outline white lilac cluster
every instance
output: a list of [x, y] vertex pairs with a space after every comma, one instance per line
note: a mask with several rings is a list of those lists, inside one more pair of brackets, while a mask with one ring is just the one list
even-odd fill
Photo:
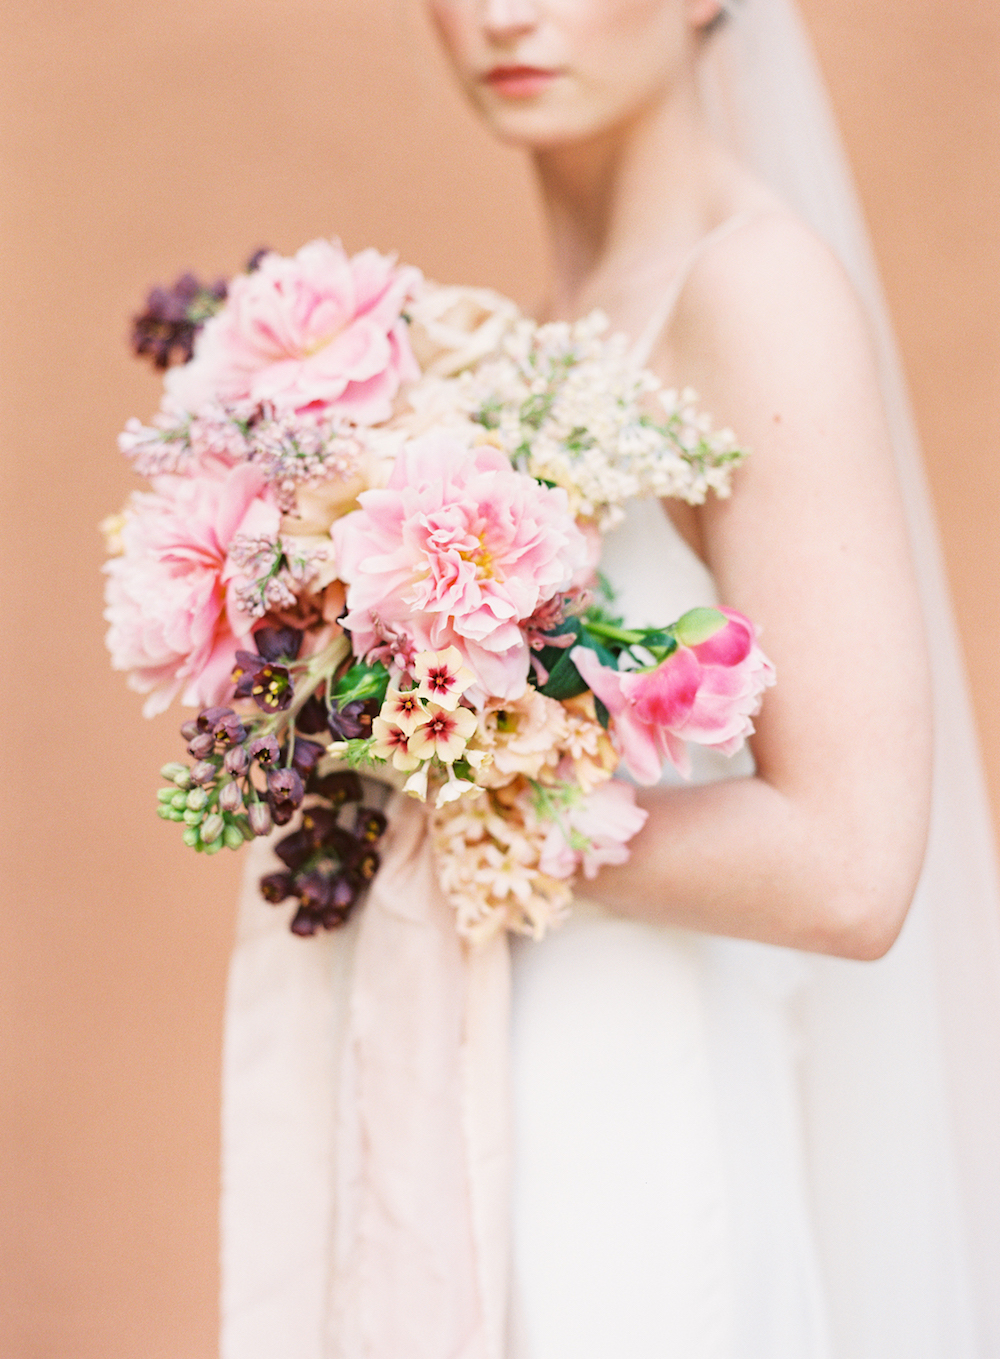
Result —
[[356, 474], [362, 455], [362, 443], [356, 430], [343, 421], [313, 412], [288, 413], [246, 403], [229, 406], [211, 402], [193, 416], [166, 402], [150, 426], [130, 418], [118, 440], [120, 448], [138, 473], [150, 478], [164, 474], [195, 475], [200, 464], [219, 463], [230, 466], [246, 462], [257, 463], [272, 486], [280, 509], [293, 510], [299, 486], [347, 480]]
[[619, 334], [604, 338], [608, 320], [598, 311], [574, 324], [558, 322], [539, 325], [525, 318], [511, 323], [498, 354], [437, 388], [432, 403], [438, 418], [449, 403], [464, 417], [486, 428], [519, 468], [544, 481], [566, 488], [572, 512], [606, 531], [622, 518], [624, 501], [633, 496], [670, 496], [701, 504], [710, 490], [727, 496], [733, 467], [745, 456], [730, 430], [713, 431], [709, 418], [697, 411], [693, 392], [661, 391], [658, 379], [634, 360], [626, 337]]

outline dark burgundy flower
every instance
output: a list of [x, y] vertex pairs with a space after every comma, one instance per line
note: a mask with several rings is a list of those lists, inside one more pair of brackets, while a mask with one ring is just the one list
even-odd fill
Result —
[[327, 721], [329, 729], [336, 739], [346, 740], [369, 734], [371, 726], [371, 716], [365, 712], [366, 706], [365, 701], [357, 700], [330, 711]]
[[339, 829], [337, 822], [337, 815], [332, 809], [316, 805], [304, 809], [302, 823], [303, 832], [307, 833], [314, 847], [318, 849], [321, 844], [333, 841], [333, 833]]
[[202, 760], [213, 752], [215, 747], [215, 739], [212, 733], [201, 731], [188, 744], [188, 753], [197, 760]]
[[295, 877], [294, 890], [303, 906], [320, 915], [331, 899], [331, 886], [330, 879], [315, 869]]
[[380, 864], [380, 857], [376, 851], [366, 846], [359, 846], [359, 851], [345, 867], [356, 880], [366, 883], [371, 881], [374, 877]]
[[219, 792], [219, 806], [221, 811], [232, 813], [238, 812], [243, 807], [243, 795], [238, 783], [233, 781], [223, 785]]
[[318, 691], [309, 697], [300, 710], [296, 718], [296, 729], [309, 735], [314, 735], [328, 732], [328, 711], [325, 703]]
[[386, 817], [378, 810], [361, 807], [357, 812], [355, 824], [355, 833], [359, 839], [369, 844], [375, 844], [383, 833], [387, 825]]
[[221, 719], [228, 716], [235, 716], [234, 711], [231, 707], [218, 705], [202, 710], [197, 719], [197, 727], [200, 732], [214, 732], [216, 726]]
[[230, 711], [216, 722], [212, 730], [212, 734], [219, 743], [225, 746], [238, 746], [246, 739], [247, 731], [241, 720], [235, 713]]
[[291, 874], [286, 872], [273, 872], [261, 877], [259, 884], [259, 890], [262, 897], [271, 904], [278, 904], [292, 894], [293, 879]]
[[295, 813], [295, 805], [288, 801], [277, 800], [268, 795], [268, 804], [275, 825], [282, 826], [288, 824], [292, 819]]
[[357, 899], [359, 891], [356, 885], [344, 874], [339, 874], [332, 879], [330, 887], [330, 900], [321, 917], [322, 926], [328, 930], [337, 928], [346, 922]]
[[266, 802], [252, 802], [248, 808], [247, 813], [250, 826], [255, 836], [265, 836], [270, 833], [274, 823], [271, 808]]
[[315, 935], [320, 926], [320, 922], [315, 915], [304, 906], [300, 906], [290, 924], [290, 930], [295, 934], [302, 937], [310, 937]]
[[147, 296], [145, 311], [133, 318], [132, 347], [136, 356], [149, 356], [157, 368], [165, 369], [175, 362], [187, 362], [192, 356], [195, 338], [203, 323], [219, 309], [227, 294], [227, 284], [221, 279], [211, 286], [202, 284], [195, 275], [188, 273], [178, 278], [170, 288], [154, 287]]
[[280, 748], [276, 739], [269, 735], [252, 740], [247, 748], [248, 755], [251, 760], [256, 759], [262, 767], [268, 768], [280, 758]]
[[232, 672], [236, 698], [252, 698], [259, 708], [269, 714], [288, 709], [294, 696], [294, 689], [289, 671], [287, 667], [270, 662], [253, 653], [239, 650], [235, 653], [237, 663]]
[[310, 832], [306, 830], [298, 830], [282, 838], [274, 847], [274, 852], [289, 869], [295, 872], [303, 866], [316, 850], [317, 844]]
[[297, 629], [289, 627], [273, 627], [267, 626], [259, 629], [254, 633], [254, 641], [259, 654], [264, 660], [275, 663], [292, 661], [298, 658], [304, 633]]
[[273, 809], [274, 802], [290, 802], [294, 808], [301, 804], [305, 791], [302, 778], [296, 769], [287, 767], [269, 769], [267, 776], [268, 790]]
[[233, 775], [238, 776], [245, 774], [249, 766], [249, 757], [244, 746], [240, 745], [234, 745], [224, 754], [223, 765], [227, 772]]
[[199, 785], [205, 785], [214, 781], [218, 773], [218, 766], [210, 760], [201, 759], [191, 768], [190, 777], [192, 782]]
[[325, 747], [317, 743], [301, 737], [296, 737], [292, 755], [292, 765], [300, 774], [305, 781], [312, 772], [325, 752]]
[[180, 733], [185, 741], [190, 741], [203, 730], [199, 727], [197, 720], [192, 719], [183, 723], [180, 729]]
[[321, 795], [337, 809], [347, 803], [360, 802], [363, 795], [360, 779], [354, 771], [343, 770], [320, 777], [313, 776], [309, 782], [309, 791]]
[[356, 900], [359, 893], [358, 885], [345, 873], [340, 873], [334, 877], [331, 886], [331, 905], [346, 915]]

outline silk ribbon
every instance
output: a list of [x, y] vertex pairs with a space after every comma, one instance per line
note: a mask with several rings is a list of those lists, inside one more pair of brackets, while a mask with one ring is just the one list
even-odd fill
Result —
[[337, 1359], [502, 1359], [508, 1282], [510, 1143], [509, 1048], [509, 951], [505, 935], [472, 948], [457, 933], [454, 915], [437, 882], [425, 808], [397, 792], [390, 801], [382, 864], [362, 909], [354, 963], [336, 1114], [333, 1257], [329, 1342]]

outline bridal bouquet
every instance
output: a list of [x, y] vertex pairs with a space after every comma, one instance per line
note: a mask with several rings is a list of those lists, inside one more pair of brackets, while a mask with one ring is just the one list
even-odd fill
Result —
[[337, 242], [317, 240], [289, 258], [261, 251], [234, 281], [205, 288], [189, 275], [154, 293], [136, 323], [135, 348], [166, 370], [164, 403], [150, 426], [129, 420], [120, 447], [151, 485], [106, 524], [108, 649], [154, 715], [176, 696], [199, 712], [181, 728], [189, 759], [164, 765], [159, 815], [183, 826], [184, 843], [209, 855], [298, 820], [274, 848], [283, 868], [260, 881], [266, 900], [297, 899], [291, 930], [304, 936], [342, 923], [376, 871], [385, 816], [365, 801], [360, 769], [427, 802], [440, 882], [465, 937], [481, 940], [504, 928], [539, 936], [567, 910], [573, 875], [626, 860], [628, 842], [645, 820], [628, 783], [612, 778], [620, 760], [637, 783], [656, 783], [664, 760], [686, 771], [688, 741], [736, 751], [774, 674], [747, 619], [730, 609], [697, 608], [664, 627], [625, 628], [597, 571], [602, 533], [619, 522], [629, 496], [678, 496], [692, 503], [728, 493], [730, 472], [744, 454], [695, 409], [693, 393], [662, 391], [597, 313], [575, 324], [536, 324], [492, 291], [437, 286], [370, 248], [350, 258]]

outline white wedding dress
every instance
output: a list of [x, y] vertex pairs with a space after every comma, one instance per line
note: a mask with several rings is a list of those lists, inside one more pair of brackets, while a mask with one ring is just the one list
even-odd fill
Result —
[[[940, 568], [883, 307], [818, 79], [787, 0], [747, 0], [718, 50], [736, 62], [724, 80], [720, 122], [736, 114], [746, 159], [832, 243], [853, 274], [875, 322], [935, 667], [937, 751], [931, 842], [920, 887], [899, 941], [880, 963], [857, 963], [619, 920], [581, 899], [568, 922], [540, 943], [518, 939], [512, 950], [513, 1264], [506, 1359], [998, 1359], [1000, 1342], [1000, 930], [986, 806]], [[335, 1097], [358, 920], [339, 933], [304, 942], [288, 934], [284, 911], [263, 904], [254, 887], [270, 853], [260, 841], [251, 848], [229, 993], [224, 1082], [223, 1359], [342, 1359], [330, 1325]], [[606, 542], [604, 564], [630, 623], [660, 623], [714, 597], [713, 582], [655, 502], [637, 502]], [[731, 777], [749, 768], [702, 751], [694, 778]]]
[[[943, 1359], [975, 1353], [973, 1321], [959, 1270], [947, 1278], [947, 1263], [962, 1254], [954, 1233], [957, 1217], [937, 1067], [930, 1023], [898, 1006], [893, 972], [913, 966], [926, 947], [925, 922], [916, 912], [891, 956], [877, 965], [822, 960], [779, 948], [620, 920], [582, 900], [568, 923], [540, 944], [522, 940], [514, 945], [513, 1067], [515, 1123], [513, 1359], [833, 1359]], [[626, 520], [607, 540], [603, 562], [628, 623], [641, 626], [715, 600], [712, 580], [655, 502], [634, 502]], [[841, 1048], [834, 1056], [843, 1106], [811, 1109], [807, 1074], [826, 1054], [812, 1050], [811, 1009], [827, 985], [837, 989]], [[694, 769], [697, 780], [734, 776], [734, 762], [704, 750]], [[907, 1263], [882, 1253], [907, 1242]]]

